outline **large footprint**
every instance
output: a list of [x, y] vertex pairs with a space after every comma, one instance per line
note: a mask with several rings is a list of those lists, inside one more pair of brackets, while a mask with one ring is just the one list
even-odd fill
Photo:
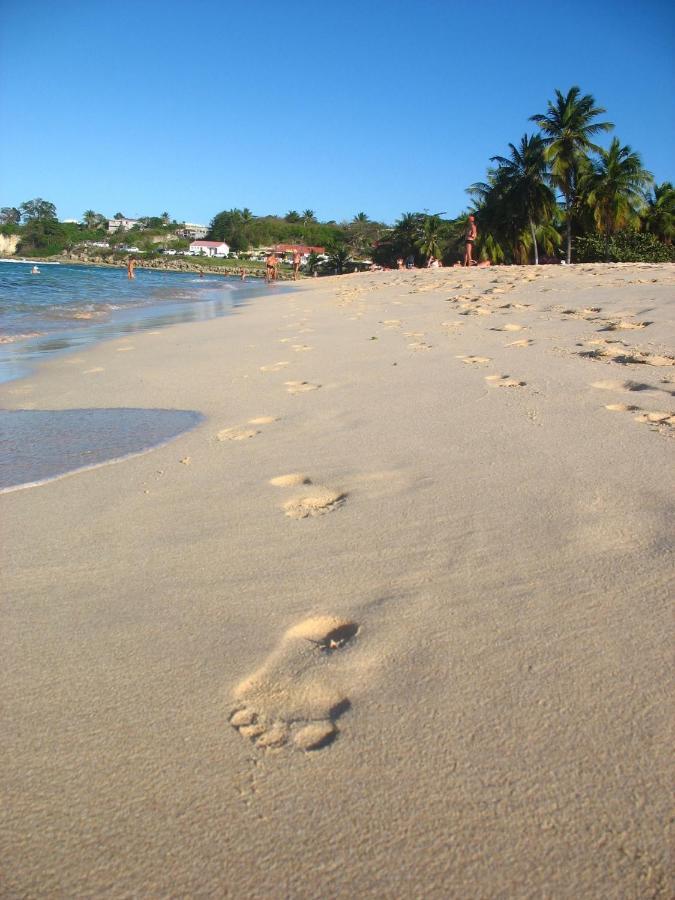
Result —
[[317, 750], [330, 744], [338, 735], [337, 720], [350, 706], [350, 702], [340, 682], [339, 656], [344, 653], [359, 631], [358, 625], [351, 621], [332, 616], [320, 616], [307, 619], [287, 631], [278, 646], [258, 670], [239, 684], [233, 691], [235, 707], [228, 721], [243, 736], [252, 740], [258, 748], [277, 748], [289, 743], [304, 751]]

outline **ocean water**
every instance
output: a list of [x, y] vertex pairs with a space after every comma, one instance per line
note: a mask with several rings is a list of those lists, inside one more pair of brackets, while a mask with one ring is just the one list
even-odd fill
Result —
[[[104, 267], [38, 264], [41, 274], [31, 274], [32, 264], [1, 262], [0, 267], [0, 381], [7, 381], [27, 375], [33, 366], [52, 355], [65, 353], [102, 340], [176, 323], [204, 320], [226, 315], [258, 297], [287, 290], [277, 285], [269, 286], [257, 279], [242, 281], [237, 278], [136, 269], [136, 279], [129, 281], [125, 269]], [[96, 408], [65, 410], [0, 410], [0, 493], [24, 487], [34, 488], [67, 474], [126, 459], [159, 446], [197, 426], [203, 417], [195, 410]]]
[[259, 296], [288, 289], [276, 285], [268, 286], [258, 279], [247, 280], [206, 274], [169, 272], [137, 268], [135, 280], [128, 280], [126, 269], [107, 267], [37, 264], [41, 274], [31, 275], [32, 263], [1, 262], [0, 267], [0, 382], [24, 376], [43, 356], [82, 347], [96, 341], [179, 322], [197, 321], [226, 315], [239, 306]]

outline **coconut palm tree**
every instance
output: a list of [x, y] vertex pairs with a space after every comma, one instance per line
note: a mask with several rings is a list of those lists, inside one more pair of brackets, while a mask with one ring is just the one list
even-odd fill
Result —
[[614, 127], [612, 123], [594, 121], [596, 117], [605, 113], [605, 109], [596, 105], [594, 97], [589, 94], [581, 95], [581, 89], [574, 85], [565, 96], [557, 89], [554, 102], [548, 101], [547, 113], [537, 113], [530, 117], [542, 131], [553, 184], [560, 189], [564, 197], [566, 228], [566, 262], [571, 263], [571, 248], [572, 218], [578, 198], [578, 187], [580, 178], [589, 168], [588, 156], [590, 152], [599, 152], [600, 148], [591, 139], [596, 135], [610, 130]]
[[302, 220], [299, 214], [296, 210], [290, 210], [285, 217], [285, 221], [289, 223], [297, 223]]
[[645, 231], [655, 235], [660, 240], [669, 245], [672, 243], [675, 229], [673, 224], [675, 217], [675, 190], [671, 182], [664, 182], [659, 185], [654, 185], [653, 191], [649, 193], [646, 199], [647, 204], [643, 219], [643, 227]]
[[314, 210], [310, 209], [305, 209], [302, 214], [302, 220], [305, 225], [317, 222], [316, 221], [316, 216]]
[[438, 259], [442, 256], [442, 251], [440, 243], [442, 223], [439, 217], [430, 215], [425, 218], [422, 228], [422, 234], [419, 240], [418, 245], [420, 252], [427, 258], [433, 257]]
[[83, 213], [82, 219], [84, 226], [88, 229], [96, 229], [105, 221], [105, 217], [101, 214], [91, 209], [89, 209]]
[[537, 227], [551, 218], [555, 207], [555, 197], [547, 182], [547, 169], [544, 140], [540, 136], [523, 134], [518, 148], [510, 142], [509, 147], [511, 152], [509, 157], [495, 156], [490, 159], [499, 165], [499, 174], [505, 189], [504, 202], [512, 206], [514, 213], [523, 219], [530, 231], [535, 265], [539, 264], [538, 246], [536, 233]]
[[587, 202], [593, 211], [594, 220], [598, 230], [604, 234], [608, 246], [612, 233], [628, 226], [639, 224], [640, 213], [646, 206], [646, 191], [653, 182], [653, 175], [643, 168], [640, 156], [627, 145], [621, 146], [616, 136], [612, 141], [608, 150], [600, 149], [598, 158], [592, 163], [592, 170], [581, 180], [580, 189], [585, 192]]

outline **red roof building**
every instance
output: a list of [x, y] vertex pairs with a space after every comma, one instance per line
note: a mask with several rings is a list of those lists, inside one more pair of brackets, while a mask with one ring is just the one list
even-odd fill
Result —
[[292, 253], [299, 252], [302, 256], [311, 254], [309, 253], [322, 254], [326, 251], [324, 247], [300, 245], [282, 244], [278, 244], [274, 248], [276, 253]]

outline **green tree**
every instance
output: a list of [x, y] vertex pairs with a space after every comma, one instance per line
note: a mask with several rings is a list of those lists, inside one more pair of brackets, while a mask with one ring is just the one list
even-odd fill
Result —
[[170, 224], [171, 220], [170, 214], [166, 211], [161, 214], [162, 225], [166, 225]]
[[314, 210], [310, 209], [305, 209], [302, 214], [302, 220], [305, 225], [316, 223], [316, 216]]
[[0, 224], [7, 225], [7, 224], [14, 225], [19, 225], [21, 218], [21, 213], [18, 208], [10, 207], [4, 207], [0, 209]]
[[19, 208], [22, 219], [25, 223], [36, 221], [42, 221], [57, 220], [56, 208], [53, 203], [46, 201], [41, 198], [37, 198], [22, 203]]
[[121, 212], [116, 212], [113, 218], [116, 220], [121, 220], [127, 217]]
[[551, 220], [555, 207], [555, 197], [547, 182], [547, 169], [544, 140], [540, 136], [523, 134], [519, 146], [509, 143], [510, 157], [495, 156], [490, 159], [499, 165], [499, 174], [503, 187], [503, 202], [513, 207], [506, 216], [522, 219], [529, 229], [535, 264], [539, 264], [537, 228]]
[[420, 252], [426, 257], [440, 259], [442, 255], [441, 244], [441, 230], [442, 226], [441, 219], [436, 215], [431, 215], [426, 217], [423, 223], [421, 236], [418, 244]]
[[85, 228], [92, 230], [101, 227], [106, 220], [102, 214], [98, 213], [90, 209], [83, 213], [82, 220]]
[[285, 222], [295, 224], [300, 222], [301, 218], [299, 214], [296, 210], [290, 210], [285, 217]]
[[347, 244], [336, 242], [327, 248], [327, 257], [326, 266], [328, 270], [338, 275], [342, 274], [350, 259], [350, 252]]
[[646, 206], [646, 191], [653, 182], [653, 175], [643, 168], [640, 156], [627, 145], [621, 146], [616, 136], [612, 141], [608, 150], [600, 149], [598, 157], [592, 164], [592, 168], [583, 179], [580, 188], [585, 192], [586, 200], [593, 211], [595, 223], [599, 231], [604, 234], [607, 245], [612, 234], [629, 226], [639, 225], [641, 212]]
[[605, 113], [605, 109], [596, 105], [594, 97], [589, 94], [581, 95], [581, 89], [574, 85], [565, 96], [557, 89], [554, 102], [548, 101], [547, 113], [537, 113], [530, 117], [542, 131], [553, 184], [561, 190], [564, 198], [566, 233], [566, 262], [571, 263], [572, 231], [572, 220], [579, 197], [579, 180], [589, 169], [589, 153], [601, 150], [591, 139], [596, 135], [614, 128], [612, 123], [595, 121], [597, 117]]
[[652, 234], [669, 246], [673, 242], [675, 213], [675, 190], [671, 182], [664, 182], [659, 185], [654, 185], [653, 191], [648, 194], [646, 200], [646, 206], [643, 217], [643, 228], [645, 232]]

